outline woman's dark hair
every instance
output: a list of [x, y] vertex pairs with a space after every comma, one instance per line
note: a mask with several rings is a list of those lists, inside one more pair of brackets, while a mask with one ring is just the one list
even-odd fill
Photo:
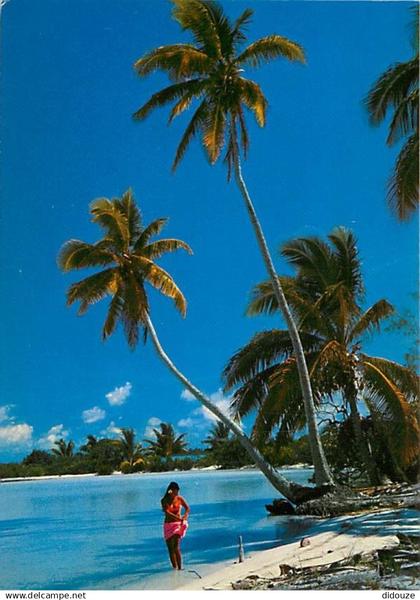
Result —
[[172, 503], [170, 502], [173, 496], [173, 492], [178, 492], [180, 488], [177, 482], [171, 481], [173, 482], [170, 482], [165, 493], [165, 494], [161, 500], [162, 507], [167, 504], [168, 504]]

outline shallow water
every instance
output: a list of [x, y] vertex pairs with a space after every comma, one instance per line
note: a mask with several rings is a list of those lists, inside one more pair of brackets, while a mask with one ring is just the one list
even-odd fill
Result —
[[[162, 538], [162, 515], [159, 502], [170, 480], [176, 479], [191, 508], [188, 532], [182, 543], [185, 568], [204, 574], [208, 569], [207, 564], [236, 560], [238, 553], [238, 536], [242, 535], [246, 554], [287, 543], [326, 527], [331, 528], [331, 521], [320, 521], [295, 517], [268, 517], [264, 505], [278, 495], [258, 471], [226, 471], [198, 472], [191, 472], [47, 480], [0, 484], [0, 589], [123, 589], [130, 588], [159, 589], [175, 586], [182, 573], [173, 574], [169, 565], [165, 543]], [[390, 534], [392, 527], [400, 527], [394, 514], [388, 519], [372, 517], [367, 526]], [[290, 470], [284, 474], [297, 482], [306, 483], [311, 470]], [[400, 520], [410, 524], [410, 514], [404, 514]]]

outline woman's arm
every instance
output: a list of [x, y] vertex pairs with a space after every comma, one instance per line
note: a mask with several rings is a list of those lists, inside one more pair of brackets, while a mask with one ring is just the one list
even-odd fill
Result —
[[187, 519], [190, 512], [190, 510], [189, 506], [185, 500], [180, 496], [179, 495], [180, 502], [184, 509], [184, 514], [182, 518], [183, 519]]

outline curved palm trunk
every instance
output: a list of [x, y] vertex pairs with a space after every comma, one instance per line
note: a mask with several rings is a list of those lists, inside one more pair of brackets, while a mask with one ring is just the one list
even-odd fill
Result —
[[165, 364], [181, 383], [193, 394], [195, 398], [213, 414], [231, 430], [246, 450], [256, 465], [258, 467], [275, 489], [285, 496], [290, 502], [296, 502], [296, 492], [302, 487], [285, 478], [268, 463], [257, 449], [253, 445], [241, 428], [214, 405], [205, 394], [204, 394], [187, 379], [178, 369], [170, 359], [162, 347], [149, 315], [147, 314], [145, 319], [147, 328], [157, 353]]
[[357, 406], [357, 392], [353, 385], [352, 387], [348, 388], [346, 396], [350, 407], [350, 416], [358, 452], [363, 464], [365, 465], [371, 485], [378, 485], [381, 483], [374, 459], [370, 453], [365, 439], [362, 432], [360, 417]]
[[296, 325], [293, 318], [273, 264], [262, 229], [242, 175], [239, 153], [235, 151], [235, 178], [248, 212], [268, 274], [272, 281], [275, 295], [280, 309], [285, 319], [292, 343], [297, 364], [301, 389], [304, 402], [306, 419], [307, 423], [311, 453], [315, 472], [315, 481], [318, 486], [333, 483], [332, 477], [323, 451], [318, 429], [309, 375], [302, 345]]

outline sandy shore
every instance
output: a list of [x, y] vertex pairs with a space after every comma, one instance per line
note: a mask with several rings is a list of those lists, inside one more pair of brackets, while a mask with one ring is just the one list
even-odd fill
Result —
[[195, 590], [232, 590], [232, 583], [247, 578], [256, 577], [270, 579], [278, 578], [281, 573], [280, 565], [284, 565], [283, 570], [294, 568], [318, 567], [331, 564], [358, 555], [367, 555], [376, 550], [392, 549], [400, 545], [397, 537], [393, 535], [375, 535], [330, 531], [310, 537], [310, 542], [308, 546], [301, 547], [299, 542], [288, 544], [260, 552], [240, 563], [234, 563], [200, 579], [191, 575], [191, 580], [187, 583], [183, 583], [176, 589]]

